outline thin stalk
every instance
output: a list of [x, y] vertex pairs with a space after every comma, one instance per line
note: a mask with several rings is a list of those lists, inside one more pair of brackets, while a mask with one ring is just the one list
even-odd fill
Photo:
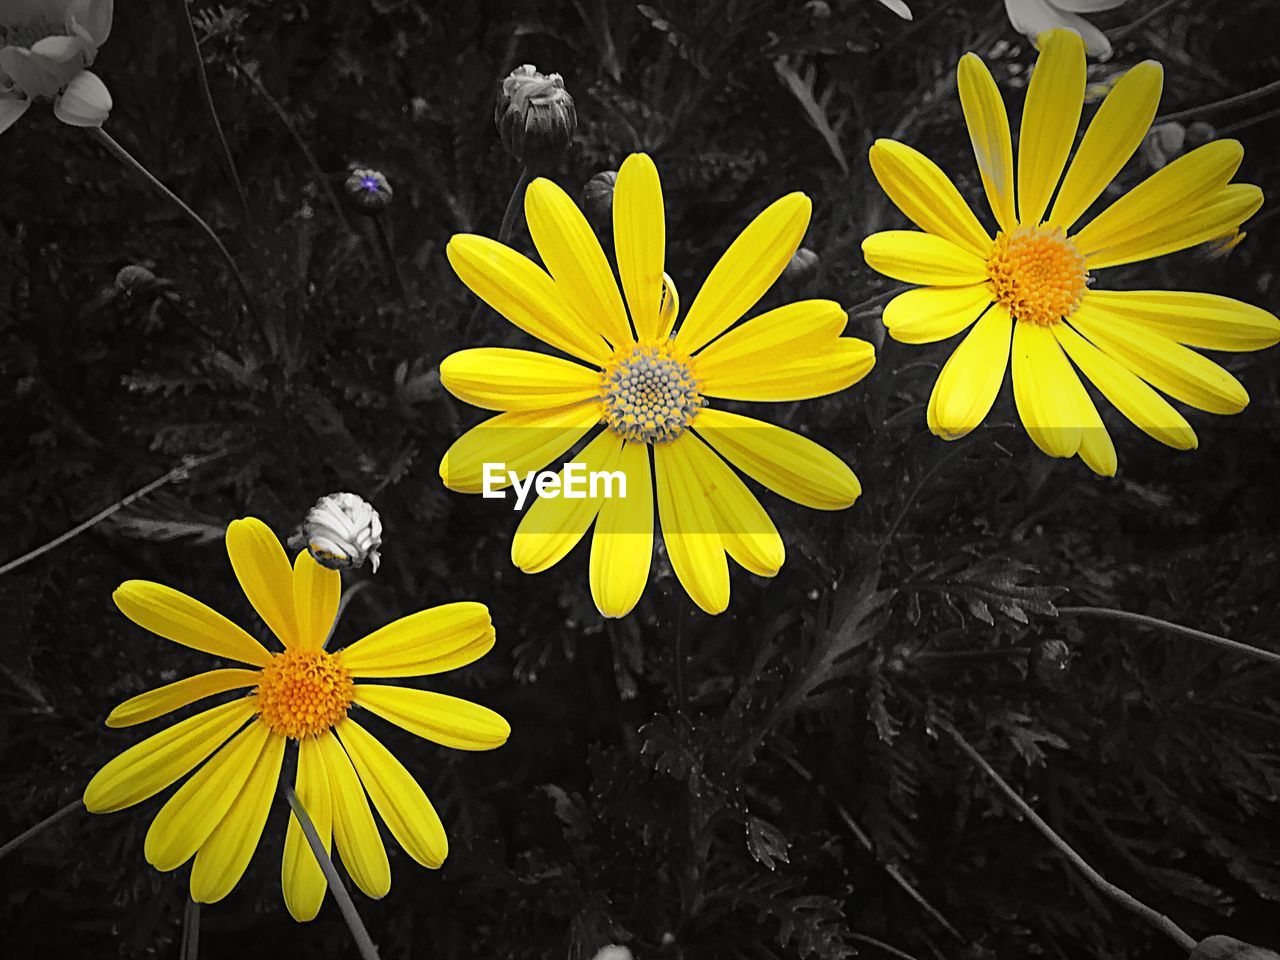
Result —
[[0, 860], [7, 855], [76, 811], [83, 809], [82, 801], [77, 798], [64, 806], [54, 813], [0, 847]]
[[1173, 921], [1107, 880], [1047, 824], [966, 739], [949, 723], [943, 721], [939, 725], [971, 760], [992, 780], [1001, 792], [1032, 824], [1099, 892], [1119, 906], [1131, 912], [1173, 940], [1185, 951], [1192, 951], [1198, 943]]
[[246, 192], [215, 106], [191, 16], [187, 0], [173, 0], [181, 12], [180, 18], [186, 28], [181, 33], [180, 41], [186, 48], [194, 64], [201, 95], [208, 115], [221, 147], [224, 161], [240, 201], [243, 218], [246, 224], [250, 221], [251, 215]]
[[169, 483], [182, 477], [197, 467], [226, 455], [226, 451], [199, 458], [189, 458], [159, 478], [147, 484], [50, 541], [0, 566], [0, 576], [7, 573], [67, 542], [141, 498]]
[[1257, 647], [1151, 616], [1105, 607], [1067, 606], [1057, 608], [1059, 614], [1091, 617], [1117, 620], [1164, 631], [1204, 642], [1231, 652], [1280, 665], [1280, 653]]
[[288, 132], [299, 148], [324, 192], [337, 217], [348, 233], [356, 233], [337, 195], [315, 156], [293, 120], [255, 74], [242, 66], [238, 65], [238, 72], [247, 78], [256, 91], [268, 104], [283, 124]]
[[1160, 15], [1170, 8], [1184, 2], [1184, 0], [1165, 0], [1165, 2], [1158, 5], [1130, 23], [1123, 26], [1112, 32], [1112, 36], [1117, 40], [1122, 39], [1139, 27]]
[[498, 236], [499, 242], [506, 243], [510, 238], [514, 230], [517, 217], [522, 208], [523, 196], [531, 178], [530, 168], [526, 165], [522, 168], [516, 184], [505, 209]]
[[351, 932], [362, 960], [379, 960], [377, 949], [367, 931], [311, 819], [292, 786], [285, 784], [283, 791], [285, 798], [299, 822], [305, 836], [326, 878], [328, 885]]
[[879, 305], [912, 288], [908, 285], [902, 284], [846, 308], [846, 314], [856, 315], [863, 311]]
[[90, 135], [126, 166], [142, 177], [158, 191], [181, 210], [213, 243], [224, 260], [237, 283], [249, 313], [260, 323], [260, 318], [255, 307], [249, 286], [232, 255], [207, 222], [175, 194], [101, 127], [86, 128]]
[[180, 960], [198, 960], [199, 952], [200, 910], [200, 903], [189, 899], [184, 910], [183, 933], [180, 954]]
[[1280, 91], [1280, 79], [1263, 85], [1250, 91], [1220, 100], [1157, 117], [1153, 123], [1157, 124], [1193, 118], [1201, 114], [1245, 104], [1264, 97], [1273, 92]]
[[[505, 209], [497, 238], [500, 243], [507, 243], [514, 231], [517, 218], [522, 206], [523, 197], [531, 178], [531, 173], [528, 165], [523, 165]], [[463, 329], [463, 340], [468, 342], [473, 328], [485, 308], [484, 302], [477, 302]]]
[[889, 944], [868, 935], [855, 932], [848, 933], [849, 939], [868, 944], [900, 960], [917, 960], [913, 956]]
[[390, 278], [393, 286], [404, 303], [409, 306], [410, 302], [404, 281], [393, 254], [389, 239], [382, 216], [376, 215], [372, 217], [380, 250], [385, 260]]
[[793, 758], [784, 754], [779, 754], [779, 758], [798, 774], [807, 783], [815, 786], [818, 793], [833, 806], [842, 822], [863, 848], [909, 897], [915, 902], [940, 926], [959, 942], [965, 944], [965, 939], [952, 923], [914, 887], [896, 865], [881, 860], [869, 835], [842, 803], [832, 796], [823, 784], [815, 782], [814, 774]]
[[[1217, 136], [1227, 136], [1249, 127], [1275, 118], [1280, 116], [1280, 106], [1262, 113], [1216, 129]], [[1256, 220], [1250, 224], [1252, 229], [1256, 227]]]

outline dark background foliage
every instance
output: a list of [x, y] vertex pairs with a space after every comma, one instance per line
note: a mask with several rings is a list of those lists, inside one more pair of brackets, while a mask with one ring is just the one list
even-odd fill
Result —
[[[116, 97], [108, 129], [221, 231], [251, 280], [262, 322], [245, 315], [229, 277], [202, 237], [92, 142], [38, 108], [0, 140], [0, 366], [5, 464], [0, 484], [0, 560], [28, 551], [191, 457], [222, 453], [68, 544], [0, 578], [0, 836], [12, 836], [76, 797], [97, 767], [143, 734], [101, 726], [115, 702], [207, 666], [207, 658], [143, 633], [114, 611], [109, 594], [126, 577], [166, 581], [251, 624], [219, 540], [228, 519], [254, 513], [286, 537], [321, 493], [352, 489], [374, 500], [387, 527], [384, 566], [352, 600], [339, 631], [345, 638], [435, 602], [474, 597], [490, 604], [499, 634], [494, 653], [436, 685], [498, 708], [514, 727], [509, 745], [491, 754], [458, 754], [376, 726], [437, 801], [453, 846], [443, 871], [425, 871], [394, 850], [391, 895], [358, 903], [386, 958], [589, 958], [606, 943], [627, 944], [638, 958], [836, 958], [886, 955], [868, 936], [922, 958], [1176, 957], [1175, 946], [1095, 895], [941, 732], [952, 722], [1101, 873], [1202, 936], [1221, 931], [1276, 947], [1280, 928], [1280, 671], [1179, 638], [1057, 611], [1092, 604], [1146, 612], [1274, 649], [1277, 623], [1277, 352], [1223, 356], [1254, 398], [1236, 418], [1191, 414], [1201, 449], [1178, 455], [1110, 415], [1122, 465], [1115, 481], [1035, 452], [1004, 395], [983, 429], [951, 446], [926, 434], [923, 404], [947, 348], [883, 344], [874, 374], [842, 395], [772, 411], [850, 460], [866, 490], [852, 510], [826, 516], [769, 499], [787, 539], [788, 563], [772, 583], [736, 572], [730, 611], [712, 619], [692, 609], [660, 555], [642, 605], [625, 621], [602, 623], [589, 598], [582, 548], [549, 573], [527, 578], [507, 558], [516, 518], [501, 504], [444, 491], [435, 472], [442, 450], [480, 415], [439, 391], [436, 364], [459, 346], [522, 340], [488, 312], [465, 332], [474, 301], [449, 270], [442, 247], [459, 230], [494, 235], [518, 171], [491, 124], [496, 82], [519, 62], [562, 72], [579, 108], [578, 139], [551, 175], [572, 192], [637, 148], [654, 155], [666, 185], [671, 273], [687, 293], [755, 211], [793, 188], [813, 197], [818, 276], [770, 297], [831, 296], [850, 307], [852, 331], [880, 342], [879, 296], [892, 286], [862, 265], [860, 239], [898, 220], [866, 169], [873, 138], [895, 135], [932, 154], [976, 204], [982, 200], [954, 89], [954, 62], [970, 48], [985, 55], [1017, 113], [1032, 54], [994, 0], [914, 0], [910, 25], [872, 1], [696, 0], [441, 3], [422, 1], [193, 3], [214, 92], [252, 201], [245, 223], [202, 106], [174, 1], [119, 2], [115, 32], [96, 65]], [[141, 840], [158, 799], [114, 815], [76, 814], [0, 863], [0, 915], [6, 956], [175, 956], [186, 895], [185, 871], [161, 876], [144, 864]], [[1099, 84], [1147, 56], [1166, 64], [1165, 114], [1251, 90], [1280, 77], [1270, 0], [1135, 0], [1094, 20], [1111, 31], [1117, 54], [1090, 71]], [[228, 899], [202, 912], [205, 956], [353, 956], [331, 897], [314, 923], [294, 925], [279, 902], [280, 804], [247, 875]], [[1278, 309], [1277, 221], [1268, 207], [1226, 258], [1198, 250], [1107, 273], [1107, 286], [1212, 290]], [[335, 211], [329, 197], [355, 163], [382, 168], [397, 190], [386, 224], [408, 301], [389, 286], [368, 221]], [[1274, 97], [1199, 115], [1246, 144], [1241, 178], [1280, 196]], [[123, 290], [113, 279], [126, 264], [145, 264], [160, 281]], [[1151, 171], [1141, 155], [1118, 178], [1127, 188]]]

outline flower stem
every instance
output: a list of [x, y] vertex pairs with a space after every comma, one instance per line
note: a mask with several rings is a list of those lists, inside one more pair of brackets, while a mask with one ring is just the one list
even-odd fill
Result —
[[210, 226], [193, 210], [115, 140], [100, 127], [88, 128], [88, 133], [126, 166], [142, 177], [183, 212], [213, 243], [223, 258], [239, 287], [247, 309], [257, 322], [261, 322], [253, 302], [248, 284], [230, 252]]
[[526, 164], [521, 170], [515, 186], [505, 209], [498, 236], [498, 241], [507, 244], [514, 230], [517, 217], [522, 208], [523, 196], [531, 178], [531, 173], [529, 168]]
[[173, 0], [181, 12], [180, 18], [186, 29], [181, 31], [181, 41], [186, 48], [195, 66], [196, 75], [205, 107], [223, 152], [223, 158], [239, 199], [244, 220], [247, 224], [251, 218], [250, 210], [246, 192], [215, 106], [191, 16], [187, 0]]
[[200, 903], [189, 899], [184, 910], [183, 931], [179, 956], [180, 960], [198, 960], [199, 953]]
[[65, 543], [143, 497], [171, 482], [182, 478], [194, 468], [226, 455], [226, 451], [198, 458], [188, 457], [179, 465], [157, 479], [152, 481], [50, 541], [0, 566], [0, 576], [5, 574]]
[[310, 847], [317, 859], [342, 914], [351, 932], [362, 960], [379, 960], [377, 949], [369, 935], [313, 823], [292, 786], [284, 785], [283, 792], [286, 800], [297, 818]]
[[1201, 114], [1245, 104], [1266, 96], [1273, 92], [1280, 91], [1280, 79], [1263, 85], [1250, 91], [1220, 100], [1157, 117], [1152, 124], [1156, 124], [1193, 118]]
[[410, 305], [408, 293], [398, 266], [395, 260], [383, 219], [381, 215], [376, 215], [372, 217], [380, 251], [385, 260], [390, 278], [393, 286], [406, 306]]
[[[500, 243], [507, 243], [514, 231], [517, 218], [522, 206], [523, 197], [532, 176], [528, 165], [523, 165], [505, 209], [497, 238]], [[484, 302], [477, 302], [463, 329], [463, 340], [468, 342], [473, 328], [485, 308]]]
[[1280, 665], [1280, 653], [1264, 649], [1154, 617], [1113, 608], [1082, 606], [1057, 607], [1059, 615], [1089, 616], [1098, 618], [1118, 620], [1157, 629], [1198, 640], [1221, 648], [1225, 650]]
[[83, 809], [82, 801], [77, 798], [43, 820], [0, 847], [0, 860], [7, 855], [54, 825], [74, 812]]
[[280, 120], [303, 154], [315, 178], [324, 192], [338, 220], [349, 234], [354, 234], [355, 231], [337, 195], [314, 154], [291, 118], [254, 72], [237, 63], [238, 72], [248, 80], [255, 90], [267, 103]]
[[1102, 894], [1123, 908], [1133, 913], [1169, 937], [1185, 951], [1194, 949], [1197, 942], [1169, 918], [1138, 900], [1124, 890], [1106, 880], [1045, 822], [1015, 790], [1006, 782], [977, 750], [949, 723], [942, 721], [939, 725], [971, 760], [992, 780], [1001, 792], [1064, 857]]

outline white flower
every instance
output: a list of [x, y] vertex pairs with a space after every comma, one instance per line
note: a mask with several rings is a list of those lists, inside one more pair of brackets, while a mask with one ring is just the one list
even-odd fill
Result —
[[1072, 29], [1084, 39], [1089, 54], [1104, 59], [1111, 55], [1111, 44], [1104, 33], [1079, 15], [1112, 9], [1121, 5], [1126, 0], [1004, 0], [1009, 19], [1015, 29], [1034, 41], [1043, 32], [1057, 28]]
[[13, 125], [36, 99], [52, 100], [55, 114], [62, 122], [79, 127], [101, 127], [112, 106], [111, 96], [100, 79], [87, 68], [93, 63], [98, 51], [110, 34], [113, 16], [113, 0], [0, 0], [0, 134]]
[[369, 502], [354, 493], [337, 493], [322, 497], [308, 513], [302, 525], [302, 536], [311, 555], [321, 565], [334, 569], [354, 569], [362, 566], [366, 559], [370, 561], [372, 571], [376, 573], [380, 559], [378, 551], [381, 546], [382, 527], [379, 515]]
[[633, 960], [633, 954], [627, 947], [619, 945], [607, 945], [600, 950], [591, 960]]

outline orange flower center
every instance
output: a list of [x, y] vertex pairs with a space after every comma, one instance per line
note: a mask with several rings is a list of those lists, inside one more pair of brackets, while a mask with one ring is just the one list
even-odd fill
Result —
[[1060, 228], [1043, 226], [1021, 227], [1009, 233], [999, 232], [987, 261], [988, 274], [996, 301], [1005, 307], [1017, 321], [1050, 326], [1070, 316], [1079, 306], [1086, 291], [1089, 278], [1084, 258]]
[[605, 422], [614, 433], [631, 442], [662, 443], [676, 439], [686, 430], [703, 404], [689, 359], [675, 351], [670, 340], [646, 342], [618, 350], [603, 368], [601, 394]]
[[271, 663], [263, 669], [256, 691], [260, 719], [274, 732], [295, 740], [325, 732], [344, 718], [352, 701], [353, 684], [349, 673], [336, 657], [322, 650], [291, 649], [274, 656]]

